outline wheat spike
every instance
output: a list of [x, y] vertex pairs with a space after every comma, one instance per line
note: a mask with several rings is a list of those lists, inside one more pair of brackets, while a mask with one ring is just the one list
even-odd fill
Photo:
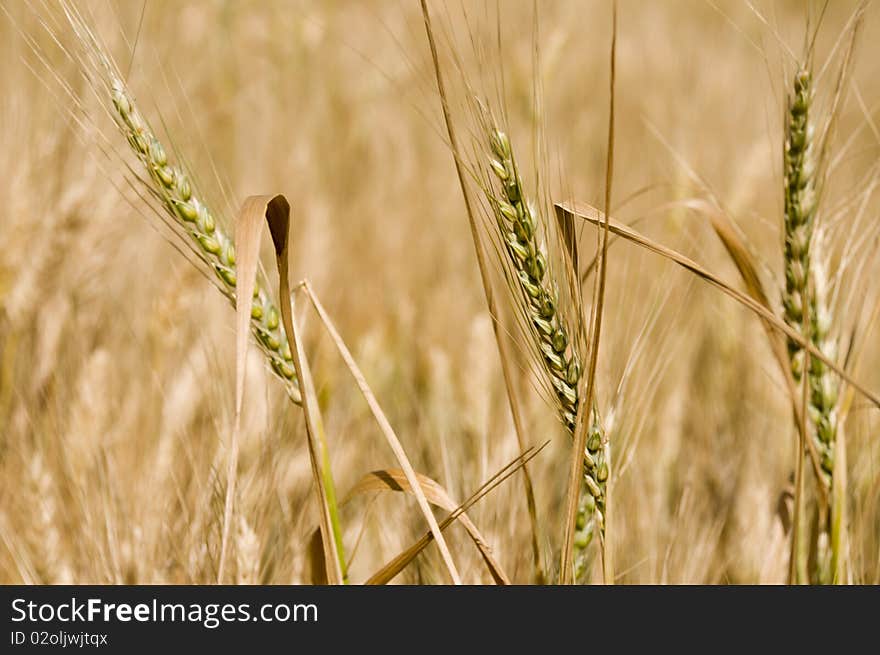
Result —
[[[220, 289], [234, 305], [236, 283], [235, 250], [232, 238], [224, 232], [206, 203], [198, 197], [182, 167], [170, 160], [164, 147], [135, 106], [132, 96], [118, 77], [111, 76], [112, 103], [116, 110], [116, 123], [149, 176], [154, 194], [159, 198], [165, 211], [194, 240], [197, 254], [214, 272], [221, 282]], [[301, 399], [292, 362], [292, 355], [274, 302], [261, 284], [257, 283], [251, 307], [251, 329], [260, 347], [267, 357], [272, 369], [284, 382], [291, 398], [298, 404]]]
[[[488, 162], [498, 187], [497, 193], [487, 187], [486, 192], [497, 224], [520, 301], [515, 304], [522, 313], [537, 350], [541, 372], [552, 389], [560, 417], [569, 435], [573, 435], [580, 401], [578, 387], [582, 372], [582, 356], [577, 350], [576, 341], [572, 339], [571, 321], [559, 303], [558, 285], [552, 271], [541, 239], [542, 219], [535, 205], [529, 201], [519, 174], [510, 141], [505, 132], [493, 125], [489, 130], [489, 145], [492, 155]], [[590, 417], [590, 429], [584, 454], [584, 485], [588, 493], [582, 503], [583, 512], [591, 512], [600, 531], [604, 533], [605, 487], [609, 472], [606, 455], [606, 444], [597, 411], [593, 408]], [[579, 543], [586, 547], [591, 533], [585, 526]]]
[[[785, 290], [782, 297], [785, 321], [794, 329], [801, 331], [804, 315], [804, 300], [807, 296], [810, 258], [810, 246], [814, 224], [816, 198], [814, 136], [810, 113], [812, 98], [811, 78], [809, 72], [802, 70], [795, 75], [794, 94], [789, 103], [786, 129], [784, 162], [785, 170], [784, 222], [785, 238], [784, 249], [785, 271]], [[792, 371], [797, 380], [803, 373], [803, 350], [797, 342], [789, 339], [788, 345]]]
[[[234, 306], [236, 284], [235, 249], [233, 240], [216, 220], [215, 215], [192, 182], [184, 167], [175, 161], [137, 107], [135, 100], [114, 62], [75, 5], [63, 1], [61, 8], [83, 51], [79, 60], [101, 102], [107, 109], [146, 173], [146, 178], [135, 174], [130, 181], [145, 188], [146, 194], [159, 200], [167, 222], [175, 228], [176, 235], [187, 234], [191, 251], [214, 272], [218, 280], [217, 286]], [[284, 383], [289, 396], [297, 405], [302, 401], [289, 349], [276, 304], [263, 284], [258, 281], [253, 296], [251, 314], [251, 330], [275, 373]]]
[[[786, 128], [785, 151], [785, 249], [785, 289], [783, 295], [784, 316], [788, 325], [802, 333], [824, 355], [833, 361], [837, 354], [837, 342], [831, 335], [832, 317], [829, 305], [826, 268], [821, 256], [819, 240], [814, 237], [818, 201], [818, 161], [811, 109], [813, 98], [812, 75], [808, 70], [802, 69], [795, 75], [793, 96], [789, 100]], [[807, 375], [807, 410], [809, 418], [809, 438], [818, 455], [820, 470], [816, 480], [828, 494], [833, 486], [835, 443], [838, 425], [839, 380], [824, 362], [815, 357], [809, 357], [809, 365], [805, 367], [805, 350], [789, 338], [788, 348], [794, 380], [800, 381]], [[826, 503], [820, 503], [815, 539], [816, 553], [816, 577], [822, 583], [830, 580], [830, 531], [833, 519]]]
[[[795, 75], [794, 94], [789, 102], [785, 147], [785, 248], [785, 286], [783, 302], [785, 320], [793, 328], [803, 332], [805, 304], [807, 309], [808, 334], [804, 335], [825, 355], [832, 358], [836, 355], [836, 344], [829, 336], [831, 317], [827, 302], [825, 269], [816, 256], [812, 247], [817, 203], [817, 167], [814, 129], [810, 114], [813, 90], [811, 73], [802, 69]], [[818, 358], [810, 358], [808, 375], [809, 393], [809, 413], [813, 429], [811, 435], [820, 458], [821, 467], [827, 476], [822, 482], [830, 487], [833, 459], [838, 381]], [[788, 346], [793, 376], [799, 381], [804, 373], [805, 350], [789, 338]]]

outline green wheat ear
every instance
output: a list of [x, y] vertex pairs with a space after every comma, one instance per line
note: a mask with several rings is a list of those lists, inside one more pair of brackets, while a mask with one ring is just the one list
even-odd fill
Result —
[[[170, 161], [165, 148], [135, 106], [132, 96], [118, 77], [112, 76], [110, 90], [116, 113], [116, 123], [147, 173], [154, 193], [159, 198], [166, 213], [192, 240], [195, 246], [194, 251], [214, 272], [219, 280], [221, 290], [234, 305], [236, 284], [235, 250], [233, 241], [216, 222], [213, 214], [205, 202], [199, 198], [183, 168]], [[293, 365], [292, 355], [275, 304], [263, 286], [258, 283], [255, 288], [251, 310], [251, 329], [274, 372], [284, 383], [291, 399], [298, 404], [301, 399]]]
[[[489, 129], [488, 145], [492, 155], [489, 159], [489, 166], [497, 183], [497, 190], [486, 189], [509, 265], [512, 270], [518, 309], [533, 339], [540, 364], [540, 371], [553, 390], [558, 413], [569, 435], [573, 436], [580, 401], [578, 387], [582, 373], [582, 354], [578, 353], [566, 308], [559, 305], [558, 283], [554, 276], [541, 239], [542, 219], [534, 204], [529, 201], [518, 171], [509, 139], [505, 132], [494, 126]], [[597, 413], [593, 407], [584, 458], [584, 486], [587, 493], [582, 496], [577, 547], [585, 549], [592, 536], [592, 524], [588, 524], [585, 517], [591, 515], [600, 532], [604, 536], [605, 495], [609, 469], [607, 461], [605, 437]]]
[[[785, 321], [805, 337], [820, 351], [832, 361], [837, 355], [837, 341], [830, 336], [832, 317], [828, 302], [828, 283], [825, 266], [814, 238], [818, 198], [818, 167], [816, 141], [811, 111], [813, 98], [812, 74], [803, 68], [796, 74], [787, 114], [784, 167], [785, 179], [784, 255], [785, 265], [785, 288], [782, 297]], [[818, 454], [820, 469], [818, 482], [828, 493], [833, 488], [834, 456], [838, 423], [839, 379], [819, 358], [809, 357], [809, 368], [805, 367], [806, 353], [798, 342], [788, 339], [788, 349], [792, 372], [796, 381], [801, 381], [806, 373], [808, 388], [809, 439]], [[820, 582], [830, 582], [830, 563], [832, 559], [830, 532], [835, 517], [828, 515], [829, 508], [820, 508], [816, 537], [817, 559], [817, 577]]]
[[[785, 149], [785, 287], [783, 295], [784, 316], [787, 323], [799, 332], [803, 331], [805, 300], [808, 311], [808, 334], [804, 335], [824, 354], [830, 358], [836, 357], [836, 343], [828, 337], [832, 321], [827, 302], [827, 282], [824, 269], [812, 247], [817, 203], [817, 168], [815, 138], [811, 112], [813, 90], [811, 73], [802, 69], [794, 78], [794, 94], [789, 102]], [[808, 376], [809, 391], [809, 413], [813, 427], [812, 436], [824, 472], [828, 477], [824, 482], [830, 488], [836, 430], [836, 409], [839, 385], [837, 379], [819, 359], [810, 357]], [[805, 358], [804, 348], [789, 338], [788, 347], [793, 375], [797, 381], [803, 379]]]
[[[782, 297], [785, 320], [793, 328], [801, 332], [804, 314], [804, 300], [807, 296], [810, 265], [810, 246], [812, 238], [816, 205], [816, 167], [813, 128], [810, 115], [812, 96], [811, 75], [803, 70], [796, 75], [794, 85], [794, 96], [790, 99], [786, 129], [784, 168], [785, 289]], [[803, 350], [796, 341], [789, 339], [788, 346], [794, 378], [799, 379], [803, 372]]]

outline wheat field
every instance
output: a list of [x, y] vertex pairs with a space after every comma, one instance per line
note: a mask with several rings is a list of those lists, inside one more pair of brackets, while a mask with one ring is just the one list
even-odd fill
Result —
[[[273, 304], [280, 296], [268, 229], [261, 245], [260, 316], [251, 312], [254, 333], [270, 325], [277, 347], [251, 339], [241, 417], [236, 421], [236, 286], [211, 273], [229, 262], [238, 209], [249, 195], [283, 193], [291, 205], [289, 265], [296, 298], [292, 314], [313, 381], [335, 499], [330, 498], [348, 582], [363, 584], [430, 530], [423, 507], [412, 493], [393, 493], [382, 480], [408, 490], [402, 461], [437, 484], [423, 488], [444, 533], [383, 582], [419, 584], [563, 582], [559, 556], [573, 533], [578, 582], [725, 584], [829, 580], [813, 572], [830, 548], [843, 573], [833, 581], [880, 584], [880, 196], [880, 8], [853, 2], [655, 0], [428, 3], [446, 92], [442, 97], [418, 1], [96, 0], [82, 3], [0, 0], [0, 62], [5, 88], [0, 105], [0, 583], [174, 583], [299, 584], [332, 581], [310, 443], [309, 403]], [[600, 264], [602, 219], [575, 222], [577, 264], [558, 235], [554, 202], [605, 208], [612, 42], [615, 33], [613, 184], [610, 215], [652, 243], [698, 264], [741, 296], [756, 297], [741, 263], [747, 259], [777, 324], [670, 257], [614, 232]], [[581, 492], [578, 528], [568, 525], [572, 437], [584, 437], [595, 494]], [[318, 298], [373, 394], [363, 394], [307, 295]], [[457, 131], [474, 232], [458, 178], [441, 98]], [[128, 118], [137, 111], [165, 147], [138, 150]], [[602, 267], [606, 276], [598, 354], [592, 358], [595, 282]], [[173, 214], [195, 196], [214, 213], [209, 227]], [[466, 508], [471, 527], [444, 519], [503, 470], [499, 484]], [[809, 253], [792, 254], [795, 229], [809, 221]], [[826, 477], [832, 525], [823, 534], [821, 488]], [[376, 416], [378, 407], [406, 454], [401, 460]], [[813, 353], [779, 330], [799, 332], [803, 320]], [[525, 450], [534, 512], [529, 510], [520, 456]], [[804, 127], [800, 91], [817, 130]], [[530, 311], [550, 322], [543, 338]], [[164, 192], [159, 169], [174, 173]], [[474, 233], [487, 261], [478, 266]], [[489, 311], [483, 279], [497, 306]]]

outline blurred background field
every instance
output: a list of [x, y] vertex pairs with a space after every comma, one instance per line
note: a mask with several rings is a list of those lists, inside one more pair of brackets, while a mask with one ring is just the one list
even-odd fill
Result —
[[[437, 480], [461, 502], [518, 453], [464, 209], [445, 133], [418, 2], [114, 0], [88, 3], [96, 28], [112, 48], [145, 114], [163, 128], [229, 222], [248, 194], [284, 192], [293, 204], [292, 278], [309, 278], [364, 372], [417, 470]], [[124, 148], [77, 73], [39, 27], [43, 4], [4, 0], [0, 24], [0, 144], [0, 583], [201, 583], [215, 580], [222, 518], [226, 445], [233, 418], [234, 313], [218, 292], [167, 243], [153, 216], [145, 213], [98, 150], [104, 138]], [[619, 583], [784, 583], [788, 565], [787, 524], [796, 435], [781, 378], [757, 317], [673, 264], [620, 241], [610, 248], [607, 312], [598, 370], [598, 403], [609, 424], [615, 467], [613, 529]], [[737, 272], [705, 218], [668, 203], [705, 194], [693, 181], [696, 174], [735, 219], [764, 266], [760, 273], [777, 310], [782, 282], [782, 124], [792, 64], [784, 48], [802, 53], [807, 12], [816, 17], [821, 2], [722, 2], [621, 0], [619, 7], [614, 214], [740, 287]], [[492, 43], [501, 24], [506, 106], [513, 135], [528, 144], [535, 119], [531, 91], [540, 79], [549, 184], [560, 196], [602, 205], [608, 108], [609, 2], [538, 2], [538, 28], [529, 2], [463, 3], [478, 42]], [[310, 582], [309, 542], [317, 521], [303, 421], [257, 354], [252, 352], [233, 544], [233, 577], [242, 584]], [[825, 192], [836, 264], [846, 263], [835, 308], [840, 336], [865, 325], [878, 303], [880, 205], [873, 191], [880, 159], [880, 11], [868, 8], [835, 144], [836, 164]], [[396, 466], [349, 374], [312, 314], [300, 311], [341, 497], [370, 470]], [[850, 556], [856, 582], [880, 583], [880, 412], [858, 396], [847, 422]], [[410, 496], [382, 494], [352, 498], [341, 511], [352, 581], [359, 583], [424, 532], [425, 524]], [[557, 563], [570, 447], [550, 407], [523, 372], [520, 388], [532, 443], [551, 442], [532, 462], [546, 568]], [[514, 582], [531, 582], [529, 524], [517, 474], [468, 511]], [[830, 56], [857, 4], [829, 2], [816, 43], [817, 69]], [[97, 116], [101, 133], [79, 127], [29, 38]], [[457, 524], [447, 533], [466, 582], [491, 582], [466, 533]], [[868, 389], [880, 390], [880, 341], [873, 325], [853, 373]], [[394, 581], [436, 584], [449, 581], [434, 545]], [[462, 4], [431, 3], [444, 34], [464, 34]], [[489, 60], [464, 47], [460, 64], [478, 80]], [[865, 230], [855, 250], [845, 238], [858, 210]], [[583, 257], [595, 249], [595, 232], [583, 231]], [[141, 28], [133, 59], [128, 45]]]

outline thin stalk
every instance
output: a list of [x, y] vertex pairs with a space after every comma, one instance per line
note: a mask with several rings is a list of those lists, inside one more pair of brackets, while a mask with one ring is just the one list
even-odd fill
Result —
[[437, 544], [454, 584], [461, 585], [461, 579], [453, 560], [449, 549], [427, 500], [425, 493], [400, 441], [381, 408], [355, 360], [329, 316], [308, 282], [302, 283], [305, 292], [357, 384], [381, 430], [399, 463], [427, 522], [430, 530]]
[[325, 521], [331, 526], [332, 538], [322, 530], [322, 537], [326, 548], [335, 558], [338, 565], [338, 570], [327, 561], [328, 575], [331, 582], [347, 584], [348, 578], [342, 534], [334, 483], [324, 429], [311, 375], [299, 334], [292, 320], [292, 313], [287, 254], [286, 249], [277, 256], [281, 297], [288, 300], [280, 302], [282, 319], [286, 333], [292, 339], [291, 349], [297, 377], [301, 385], [303, 411], [308, 434], [313, 469], [316, 465], [316, 458], [320, 463], [319, 477], [317, 479], [322, 510], [325, 515]]
[[[493, 331], [499, 354], [504, 382], [519, 449], [525, 451], [525, 432], [513, 381], [512, 366], [497, 319], [498, 313], [487, 265], [485, 253], [467, 187], [461, 161], [461, 155], [448, 104], [448, 99], [442, 74], [429, 11], [425, 0], [420, 0], [426, 32], [429, 44], [444, 120], [452, 151], [457, 175], [465, 205], [488, 311], [492, 319]], [[531, 543], [536, 583], [541, 584], [545, 581], [538, 539], [538, 526], [535, 497], [530, 473], [527, 465], [523, 464], [522, 469], [527, 508], [531, 527]]]
[[[610, 85], [608, 137], [604, 202], [605, 208], [603, 225], [600, 235], [600, 256], [594, 294], [594, 306], [591, 334], [591, 350], [586, 394], [581, 407], [592, 407], [595, 393], [595, 380], [603, 314], [606, 282], [610, 208], [612, 196], [614, 133], [617, 21], [617, 0], [612, 5], [612, 35], [610, 61]], [[565, 534], [561, 565], [562, 584], [572, 583], [572, 556], [576, 527], [579, 491], [584, 449], [586, 444], [586, 430], [580, 424], [574, 436], [569, 474]], [[607, 515], [604, 534], [601, 542], [604, 584], [614, 584], [613, 560], [608, 545]], [[611, 462], [607, 436], [602, 440], [607, 462]], [[606, 515], [608, 502], [607, 495], [611, 484], [606, 484]]]
[[[798, 433], [795, 481], [793, 504], [793, 516], [790, 552], [789, 585], [798, 585], [806, 582], [806, 576], [805, 563], [802, 556], [803, 542], [802, 526], [805, 500], [804, 460], [806, 456], [806, 447], [807, 439], [805, 421], [801, 420], [797, 423]], [[801, 411], [796, 414], [800, 417], [805, 416], [807, 404], [807, 386], [805, 378], [802, 385], [803, 392], [802, 397]]]

